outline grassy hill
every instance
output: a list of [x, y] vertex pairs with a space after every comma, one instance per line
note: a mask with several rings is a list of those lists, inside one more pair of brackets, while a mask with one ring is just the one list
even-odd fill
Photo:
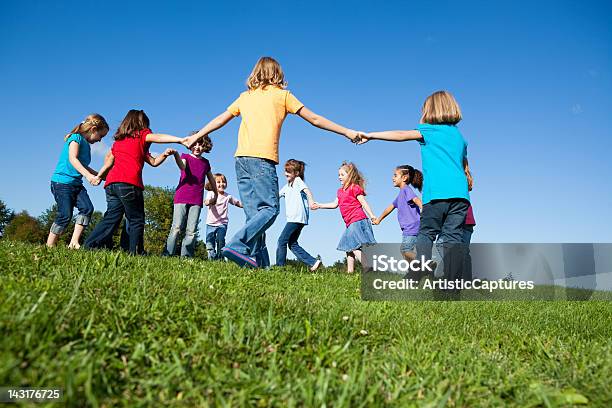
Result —
[[329, 269], [314, 274], [296, 266], [266, 271], [241, 270], [231, 264], [152, 257], [131, 257], [118, 252], [73, 251], [0, 241], [0, 386], [63, 387], [68, 406], [202, 406], [213, 405], [300, 406], [369, 406], [374, 405], [423, 406], [562, 406], [587, 403], [592, 406], [612, 405], [612, 303], [603, 301], [567, 302], [365, 302], [360, 299], [360, 278]]

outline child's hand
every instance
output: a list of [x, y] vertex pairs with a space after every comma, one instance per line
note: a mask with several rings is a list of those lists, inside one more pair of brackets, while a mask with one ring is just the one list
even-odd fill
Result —
[[361, 132], [358, 132], [358, 136], [356, 140], [355, 141], [356, 144], [360, 145], [365, 143], [370, 140], [370, 138], [367, 133], [363, 132], [359, 131]]
[[100, 176], [95, 176], [92, 182], [89, 183], [94, 186], [98, 186], [101, 182], [102, 180]]
[[318, 202], [314, 202], [310, 207], [312, 210], [316, 210], [320, 208], [320, 206]]
[[167, 157], [176, 153], [177, 151], [177, 150], [172, 148], [168, 148], [164, 151], [163, 155], [166, 157]]
[[187, 148], [190, 149], [191, 147], [197, 140], [198, 139], [194, 138], [195, 135], [191, 136], [189, 136], [184, 138], [181, 140], [181, 144]]
[[375, 217], [371, 219], [372, 224], [375, 225], [379, 225], [380, 221], [377, 217]]
[[208, 200], [208, 204], [206, 205], [211, 206], [212, 206], [216, 205], [217, 198], [218, 197], [214, 196]]
[[98, 184], [94, 184], [97, 177], [90, 173], [86, 175], [86, 177], [87, 181], [92, 185], [96, 185]]

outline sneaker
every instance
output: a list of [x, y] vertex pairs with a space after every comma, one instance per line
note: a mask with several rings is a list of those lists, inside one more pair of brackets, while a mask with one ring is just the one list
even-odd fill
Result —
[[223, 256], [228, 259], [240, 266], [243, 267], [257, 268], [258, 266], [257, 262], [252, 258], [246, 255], [240, 253], [228, 247], [224, 247], [221, 251]]

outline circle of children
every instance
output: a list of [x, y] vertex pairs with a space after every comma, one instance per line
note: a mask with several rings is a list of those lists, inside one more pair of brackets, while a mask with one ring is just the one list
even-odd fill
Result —
[[[456, 125], [462, 118], [460, 108], [451, 94], [445, 91], [434, 92], [423, 104], [421, 121], [416, 130], [364, 133], [343, 127], [308, 109], [287, 89], [281, 65], [271, 57], [263, 57], [256, 64], [247, 80], [247, 89], [222, 113], [192, 135], [182, 138], [165, 134], [152, 133], [147, 115], [142, 110], [130, 110], [117, 129], [112, 147], [98, 173], [90, 167], [90, 145], [100, 141], [110, 129], [102, 115], [91, 114], [67, 135], [59, 161], [51, 179], [51, 190], [57, 204], [57, 216], [50, 230], [47, 245], [54, 246], [72, 218], [74, 206], [79, 210], [69, 248], [79, 248], [81, 235], [89, 222], [94, 209], [82, 181], [83, 176], [94, 187], [105, 180], [107, 211], [83, 244], [88, 249], [108, 247], [123, 218], [127, 219], [125, 249], [134, 254], [142, 253], [145, 220], [142, 171], [145, 162], [156, 167], [172, 154], [181, 173], [174, 199], [173, 221], [164, 254], [174, 255], [181, 230], [185, 230], [180, 256], [193, 256], [196, 230], [202, 206], [208, 206], [206, 244], [210, 259], [228, 259], [242, 266], [257, 268], [270, 266], [264, 234], [279, 214], [279, 198], [285, 197], [287, 222], [278, 240], [276, 264], [282, 266], [286, 263], [287, 248], [313, 271], [322, 265], [320, 257], [314, 258], [297, 243], [301, 232], [308, 223], [309, 210], [338, 208], [347, 227], [336, 249], [346, 253], [348, 273], [354, 271], [355, 259], [361, 262], [362, 247], [376, 244], [372, 229], [397, 208], [402, 237], [401, 251], [407, 260], [413, 260], [417, 254], [431, 260], [433, 242], [443, 243], [446, 276], [447, 258], [455, 264], [464, 260], [450, 256], [454, 248], [467, 247], [475, 224], [469, 201], [472, 179], [468, 166], [466, 143]], [[353, 163], [343, 162], [338, 171], [339, 187], [335, 201], [318, 204], [305, 183], [305, 164], [298, 160], [288, 160], [283, 168], [287, 183], [279, 192], [276, 166], [279, 162], [278, 149], [281, 127], [288, 113], [297, 115], [316, 127], [339, 134], [360, 145], [370, 140], [402, 141], [417, 140], [421, 148], [423, 173], [409, 165], [395, 167], [392, 179], [394, 186], [400, 189], [399, 196], [376, 218], [366, 200], [364, 177]], [[201, 156], [211, 150], [212, 144], [208, 134], [220, 128], [239, 115], [243, 118], [239, 129], [235, 165], [240, 201], [228, 194], [226, 177], [219, 173], [213, 174], [208, 160]], [[244, 208], [246, 224], [225, 244], [229, 204]], [[170, 147], [155, 158], [148, 151], [150, 143], [179, 143], [190, 149], [191, 154], [180, 154]], [[421, 200], [412, 187], [423, 191]]]

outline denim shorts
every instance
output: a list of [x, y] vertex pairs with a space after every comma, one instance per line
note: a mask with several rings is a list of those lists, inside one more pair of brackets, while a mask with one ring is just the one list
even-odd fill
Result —
[[416, 252], [416, 234], [415, 236], [409, 235], [403, 235], [402, 238], [402, 243], [400, 249], [401, 252]]

